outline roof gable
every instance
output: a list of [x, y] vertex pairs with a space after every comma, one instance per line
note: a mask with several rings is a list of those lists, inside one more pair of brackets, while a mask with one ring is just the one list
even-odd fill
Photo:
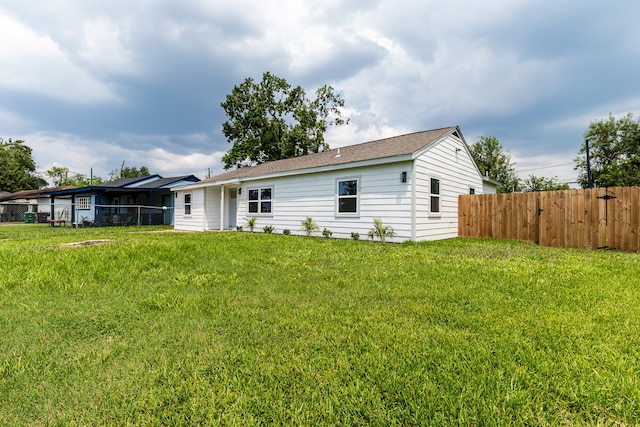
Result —
[[456, 126], [392, 137], [365, 143], [347, 146], [303, 156], [264, 163], [256, 166], [236, 169], [200, 182], [205, 183], [224, 181], [289, 172], [320, 167], [346, 165], [357, 162], [378, 159], [391, 158], [399, 156], [412, 154], [452, 133], [460, 133]]

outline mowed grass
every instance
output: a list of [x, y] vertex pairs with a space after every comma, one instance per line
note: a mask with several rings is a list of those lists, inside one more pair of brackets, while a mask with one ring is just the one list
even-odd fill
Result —
[[[0, 425], [565, 425], [635, 425], [640, 423], [640, 256], [608, 251], [559, 250], [515, 242], [464, 239], [399, 245], [358, 241], [244, 233], [177, 233], [148, 228], [74, 229], [2, 225], [0, 231]], [[65, 243], [99, 239], [108, 241], [96, 245], [69, 246]]]

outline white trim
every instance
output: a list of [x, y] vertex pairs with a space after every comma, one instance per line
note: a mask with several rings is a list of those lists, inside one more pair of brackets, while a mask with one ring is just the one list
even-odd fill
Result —
[[[275, 194], [273, 185], [264, 185], [262, 186], [246, 187], [246, 212], [247, 216], [268, 217], [273, 215], [274, 209], [274, 196]], [[261, 212], [262, 203], [268, 201], [270, 204], [270, 212]], [[270, 190], [271, 194], [269, 199], [262, 199], [262, 191], [267, 189]], [[252, 190], [258, 191], [258, 199], [253, 200], [249, 198]], [[257, 212], [250, 212], [250, 203], [257, 203]]]
[[91, 196], [77, 196], [75, 200], [77, 210], [87, 210], [91, 209]]
[[[188, 218], [191, 217], [192, 213], [193, 203], [193, 194], [190, 192], [185, 192], [183, 195], [183, 216]], [[189, 207], [189, 211], [187, 214], [187, 205]], [[189, 198], [189, 202], [187, 202], [187, 195]]]
[[[439, 176], [433, 175], [429, 175], [428, 178], [429, 179], [428, 184], [429, 192], [428, 215], [430, 217], [441, 217], [442, 213], [442, 180]], [[432, 198], [437, 196], [438, 202], [438, 211], [432, 211]], [[436, 194], [432, 193], [432, 180], [438, 180], [438, 193]]]
[[411, 164], [411, 223], [411, 240], [416, 242], [417, 230], [416, 232], [417, 224], [417, 215], [416, 211], [417, 207], [417, 188], [416, 190], [417, 183], [416, 174], [417, 176], [415, 161], [412, 161]]
[[[335, 179], [335, 217], [360, 217], [360, 199], [361, 193], [362, 179], [361, 174], [357, 176], [339, 177]], [[346, 181], [356, 181], [356, 192], [355, 196], [340, 196], [339, 191], [340, 182], [344, 182]], [[356, 206], [356, 212], [339, 212], [339, 203], [341, 198], [355, 198]]]
[[222, 231], [224, 230], [224, 216], [225, 186], [221, 184], [220, 189], [220, 215], [219, 230]]

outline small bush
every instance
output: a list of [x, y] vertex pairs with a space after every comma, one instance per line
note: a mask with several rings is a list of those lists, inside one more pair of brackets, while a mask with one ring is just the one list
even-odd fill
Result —
[[284, 229], [282, 233], [284, 234], [282, 235], [290, 235], [290, 233], [291, 233], [289, 229]]
[[326, 238], [330, 238], [332, 235], [332, 231], [326, 228], [324, 228], [322, 232], [322, 235]]
[[241, 226], [236, 226], [236, 230], [240, 232], [243, 231], [243, 226], [239, 225]]
[[360, 237], [359, 233], [355, 232], [351, 232], [351, 238], [354, 240], [359, 240]]
[[257, 218], [255, 217], [251, 217], [253, 218], [247, 218], [247, 225], [249, 228], [251, 232], [253, 232], [256, 224]]
[[274, 229], [274, 227], [270, 225], [267, 225], [263, 227], [263, 232], [267, 234], [269, 234], [273, 233]]
[[313, 221], [312, 217], [308, 217], [303, 221], [301, 223], [301, 229], [305, 231], [306, 235], [309, 237], [313, 235], [313, 233], [317, 232], [319, 229], [318, 225]]
[[374, 222], [374, 228], [369, 231], [368, 235], [372, 240], [376, 237], [378, 237], [382, 243], [385, 243], [387, 238], [391, 238], [397, 235], [395, 231], [394, 231], [392, 227], [384, 225], [381, 219], [375, 217]]

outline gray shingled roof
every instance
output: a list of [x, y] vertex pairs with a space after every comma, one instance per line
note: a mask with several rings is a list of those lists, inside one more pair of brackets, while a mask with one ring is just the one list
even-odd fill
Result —
[[224, 181], [259, 176], [268, 175], [292, 171], [328, 166], [345, 164], [362, 161], [392, 157], [412, 154], [447, 135], [458, 130], [457, 125], [444, 128], [397, 136], [375, 141], [348, 146], [303, 156], [264, 163], [256, 166], [236, 169], [210, 178], [199, 183]]

